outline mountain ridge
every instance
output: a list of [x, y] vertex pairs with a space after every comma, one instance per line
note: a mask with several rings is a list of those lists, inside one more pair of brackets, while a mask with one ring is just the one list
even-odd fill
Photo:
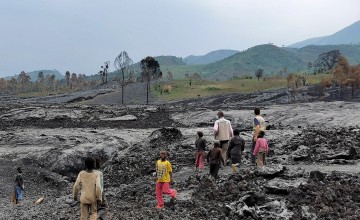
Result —
[[331, 35], [321, 37], [317, 37], [311, 38], [292, 44], [286, 47], [298, 48], [301, 48], [310, 45], [329, 45], [350, 44], [360, 44], [360, 20], [338, 31]]

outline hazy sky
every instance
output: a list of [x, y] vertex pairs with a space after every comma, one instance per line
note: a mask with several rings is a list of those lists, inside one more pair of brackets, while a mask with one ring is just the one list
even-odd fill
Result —
[[148, 56], [171, 55], [184, 58], [190, 55], [204, 55], [209, 52], [220, 49], [244, 50], [250, 47], [271, 42], [279, 46], [292, 44], [309, 38], [330, 35], [360, 20], [360, 0], [195, 0], [0, 0], [0, 77], [17, 74], [23, 70], [27, 72], [43, 69], [57, 69], [63, 74], [67, 71], [89, 75], [97, 73], [104, 61], [111, 61], [111, 70], [114, 70], [112, 63], [117, 55], [122, 51], [126, 51], [135, 63]]

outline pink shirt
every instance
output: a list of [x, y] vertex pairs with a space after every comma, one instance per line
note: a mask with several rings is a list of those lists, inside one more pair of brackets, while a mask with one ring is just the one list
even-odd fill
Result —
[[253, 155], [257, 155], [260, 149], [263, 149], [267, 154], [268, 152], [268, 147], [267, 140], [264, 138], [258, 138], [256, 142], [255, 148], [253, 154]]

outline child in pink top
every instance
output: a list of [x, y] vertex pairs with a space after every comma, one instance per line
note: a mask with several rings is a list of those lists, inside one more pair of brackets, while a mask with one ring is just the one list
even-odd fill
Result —
[[268, 146], [267, 141], [264, 137], [265, 133], [264, 131], [260, 131], [258, 136], [253, 154], [257, 158], [256, 161], [258, 167], [260, 167], [264, 166], [265, 162], [265, 154], [268, 153]]

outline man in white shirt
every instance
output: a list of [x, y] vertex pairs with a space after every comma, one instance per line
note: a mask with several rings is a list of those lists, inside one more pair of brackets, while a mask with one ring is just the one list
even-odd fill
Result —
[[224, 118], [224, 113], [221, 111], [217, 112], [218, 120], [215, 121], [214, 126], [214, 131], [215, 139], [220, 141], [220, 143], [221, 153], [225, 163], [226, 165], [227, 157], [227, 152], [229, 140], [233, 137], [233, 130], [230, 121]]

